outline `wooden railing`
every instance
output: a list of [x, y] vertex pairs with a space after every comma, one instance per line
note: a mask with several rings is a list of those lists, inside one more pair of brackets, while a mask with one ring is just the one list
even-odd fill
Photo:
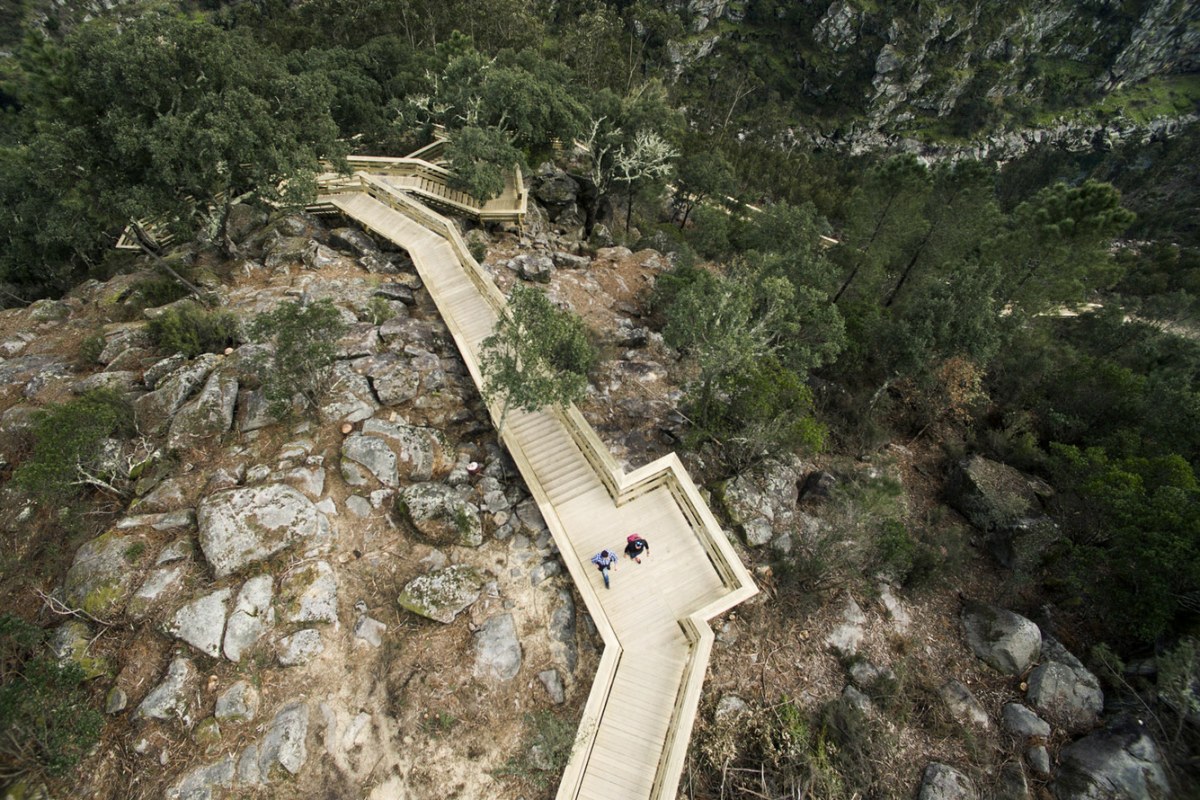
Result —
[[[691, 648], [670, 721], [665, 744], [650, 800], [673, 800], [679, 780], [714, 638], [707, 621], [757, 593], [756, 586], [677, 456], [673, 453], [626, 474], [575, 405], [553, 410], [618, 506], [661, 487], [669, 490], [728, 592], [679, 621]], [[562, 800], [578, 795], [624, 650], [579, 558], [563, 559], [605, 645], [569, 761], [560, 782], [557, 797]], [[325, 195], [361, 191], [445, 238], [474, 285], [499, 316], [504, 313], [507, 300], [471, 254], [455, 224], [373, 175], [361, 171], [353, 177], [323, 184]], [[552, 503], [538, 482], [530, 479], [529, 488], [556, 540], [566, 544], [569, 539]], [[446, 319], [476, 386], [484, 385], [477, 357], [451, 319]], [[533, 476], [532, 466], [512, 430], [501, 430], [501, 437], [523, 475]], [[503, 409], [489, 401], [489, 412], [498, 428]]]
[[[419, 158], [408, 157], [349, 156], [345, 159], [353, 172], [387, 176], [416, 182], [400, 189], [415, 194], [453, 213], [473, 218], [483, 222], [514, 222], [522, 226], [528, 209], [528, 193], [524, 186], [523, 176], [519, 165], [515, 165], [511, 176], [512, 184], [499, 199], [505, 202], [481, 201], [465, 192], [451, 188], [449, 184], [452, 174], [450, 170]], [[344, 177], [331, 172], [320, 177], [319, 181], [323, 192], [326, 185], [333, 186]]]

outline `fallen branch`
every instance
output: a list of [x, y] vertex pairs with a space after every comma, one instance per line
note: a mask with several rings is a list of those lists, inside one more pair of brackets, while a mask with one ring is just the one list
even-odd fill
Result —
[[74, 609], [67, 606], [59, 600], [38, 589], [34, 589], [35, 594], [39, 597], [52, 613], [61, 616], [72, 616], [85, 619], [105, 627], [113, 627], [116, 623], [98, 618], [80, 609]]

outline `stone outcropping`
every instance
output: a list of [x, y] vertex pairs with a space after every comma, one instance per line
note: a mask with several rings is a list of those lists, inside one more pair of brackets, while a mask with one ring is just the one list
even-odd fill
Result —
[[280, 484], [238, 488], [211, 495], [202, 501], [197, 510], [200, 545], [216, 576], [224, 577], [253, 563], [261, 561], [299, 541], [317, 534], [320, 526], [319, 513], [308, 498], [291, 487]]

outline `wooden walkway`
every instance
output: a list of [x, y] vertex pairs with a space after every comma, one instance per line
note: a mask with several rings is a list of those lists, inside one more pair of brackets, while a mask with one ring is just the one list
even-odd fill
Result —
[[[605, 645], [569, 763], [559, 784], [558, 800], [675, 800], [713, 637], [707, 621], [758, 591], [674, 454], [625, 474], [576, 408], [535, 412], [509, 411], [502, 437], [538, 505]], [[361, 172], [355, 185], [342, 180], [328, 186], [322, 198], [368, 229], [406, 249], [451, 332], [477, 385], [482, 385], [477, 359], [482, 340], [493, 332], [505, 298], [469, 254], [455, 225], [400, 191], [387, 176], [374, 176]], [[608, 591], [589, 559], [602, 548], [620, 548], [631, 531], [645, 534], [653, 553], [639, 565], [623, 558]]]

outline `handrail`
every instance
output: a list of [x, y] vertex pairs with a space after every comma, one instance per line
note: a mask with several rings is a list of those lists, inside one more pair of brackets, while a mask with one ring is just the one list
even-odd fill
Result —
[[[758, 589], [676, 454], [671, 453], [626, 474], [577, 407], [573, 405], [552, 410], [618, 506], [657, 488], [667, 488], [727, 590], [723, 595], [679, 620], [690, 647], [651, 793], [650, 800], [672, 800], [682, 772], [690, 733], [714, 639], [708, 620], [757, 593]], [[570, 759], [559, 784], [558, 799], [577, 798], [624, 650], [579, 557], [562, 559], [597, 628], [605, 647], [574, 743]], [[359, 172], [352, 177], [324, 183], [326, 195], [359, 190], [413, 220], [447, 242], [471, 281], [498, 315], [503, 314], [507, 300], [474, 258], [454, 223], [410, 197], [407, 193], [368, 173]], [[560, 517], [538, 480], [527, 481], [532, 495], [556, 541], [570, 544]], [[446, 320], [475, 384], [482, 387], [482, 376], [477, 356], [451, 319]], [[523, 475], [533, 475], [532, 466], [511, 427], [501, 430], [500, 436]], [[502, 409], [489, 402], [487, 408], [498, 428]], [[410, 252], [420, 268], [422, 256], [419, 252]]]

